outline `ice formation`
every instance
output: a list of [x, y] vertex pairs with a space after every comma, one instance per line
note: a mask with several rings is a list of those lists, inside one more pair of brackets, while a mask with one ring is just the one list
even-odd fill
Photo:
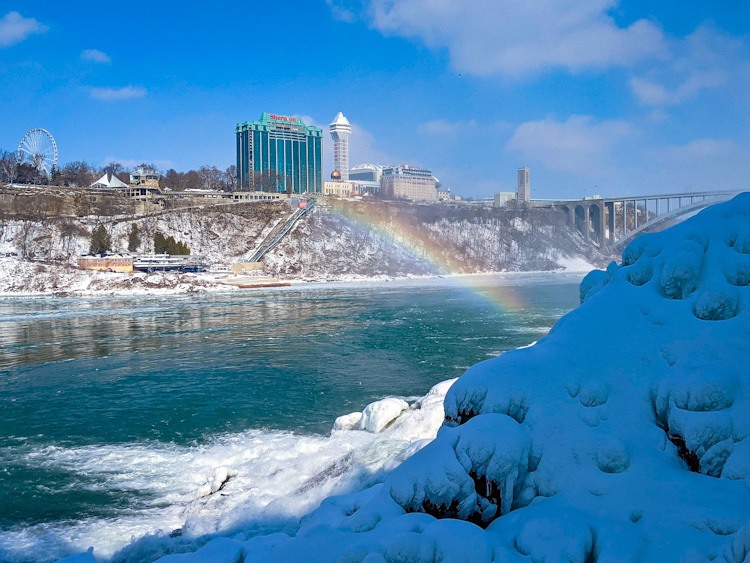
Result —
[[[699, 560], [746, 561], [750, 546], [750, 372], [744, 362], [750, 347], [750, 194], [744, 194], [725, 204], [714, 206], [670, 230], [637, 238], [623, 252], [622, 262], [589, 274], [580, 285], [582, 305], [559, 321], [539, 343], [472, 366], [449, 390], [444, 401], [446, 420], [435, 439], [389, 473], [382, 482], [364, 490], [328, 499], [303, 520], [295, 534], [213, 539], [192, 556], [173, 556], [168, 561], [207, 559], [231, 561], [490, 561]], [[362, 424], [355, 416], [347, 424]]]

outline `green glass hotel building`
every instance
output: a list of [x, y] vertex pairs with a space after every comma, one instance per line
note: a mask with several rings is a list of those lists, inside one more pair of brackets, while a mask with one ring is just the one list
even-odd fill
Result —
[[322, 129], [312, 126], [307, 126], [299, 117], [291, 117], [269, 113], [263, 113], [259, 120], [237, 124], [236, 129], [237, 167], [239, 185], [244, 189], [261, 189], [258, 185], [266, 172], [263, 189], [268, 189], [268, 177], [275, 186], [275, 191], [284, 192], [291, 188], [293, 193], [322, 192]]

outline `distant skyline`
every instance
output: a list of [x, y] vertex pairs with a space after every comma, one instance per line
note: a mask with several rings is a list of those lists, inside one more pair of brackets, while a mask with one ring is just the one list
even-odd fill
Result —
[[504, 0], [278, 0], [274, 2], [131, 2], [120, 4], [84, 1], [32, 3], [0, 1], [0, 148], [14, 151], [24, 133], [37, 126], [50, 130], [57, 140], [61, 163], [83, 159], [101, 167], [113, 159], [130, 166], [146, 161], [165, 169], [185, 170], [207, 164], [224, 169], [235, 162], [235, 125], [269, 112], [296, 116], [324, 130], [324, 178], [330, 174], [334, 156], [328, 125], [340, 111], [352, 123], [349, 163], [411, 164], [428, 168], [455, 193], [478, 198], [516, 189], [518, 167], [530, 167], [532, 197], [549, 198], [712, 189], [750, 189], [750, 7], [741, 0], [691, 2], [623, 0], [509, 2]]

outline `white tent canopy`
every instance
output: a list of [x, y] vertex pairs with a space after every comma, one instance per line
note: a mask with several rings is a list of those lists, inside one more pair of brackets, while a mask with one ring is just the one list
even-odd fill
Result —
[[90, 187], [97, 188], [125, 188], [130, 187], [123, 182], [113, 174], [109, 178], [106, 172], [100, 179], [93, 183]]

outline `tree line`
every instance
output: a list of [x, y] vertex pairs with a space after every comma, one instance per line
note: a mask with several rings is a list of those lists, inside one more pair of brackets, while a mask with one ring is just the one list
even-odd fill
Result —
[[163, 191], [205, 190], [224, 191], [255, 191], [292, 193], [292, 182], [283, 174], [276, 171], [254, 172], [244, 186], [239, 185], [236, 165], [231, 165], [224, 170], [211, 165], [205, 165], [182, 173], [172, 168], [165, 171], [160, 170], [152, 163], [142, 163], [131, 169], [117, 161], [112, 161], [105, 166], [99, 167], [85, 161], [73, 161], [53, 170], [49, 178], [27, 163], [18, 163], [15, 152], [0, 150], [0, 183], [39, 184], [84, 188], [90, 186], [105, 174], [113, 175], [128, 185], [130, 181], [130, 174], [139, 171], [149, 174], [159, 175], [159, 188]]
[[[185, 255], [190, 255], [190, 249], [188, 245], [182, 242], [177, 240], [171, 235], [167, 236], [156, 230], [153, 237], [154, 254]], [[104, 254], [112, 250], [112, 240], [104, 224], [100, 224], [91, 232], [89, 250], [89, 254]], [[141, 244], [141, 234], [137, 224], [133, 223], [128, 236], [128, 252], [136, 252], [139, 248]]]

